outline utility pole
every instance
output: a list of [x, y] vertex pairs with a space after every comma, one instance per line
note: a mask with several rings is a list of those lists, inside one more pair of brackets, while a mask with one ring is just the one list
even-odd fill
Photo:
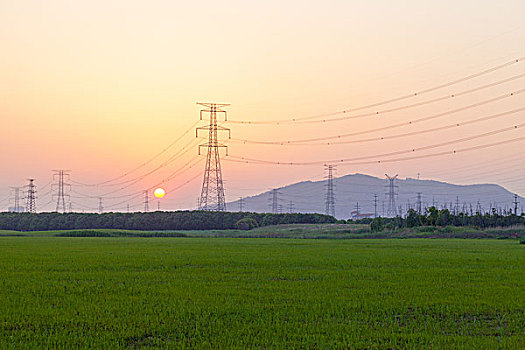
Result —
[[518, 205], [520, 202], [518, 200], [518, 195], [516, 194], [514, 194], [514, 203], [513, 201], [514, 207], [514, 212], [517, 217], [518, 214]]
[[197, 138], [199, 130], [206, 130], [208, 133], [208, 143], [199, 145], [199, 156], [201, 147], [207, 147], [207, 155], [204, 175], [200, 199], [199, 203], [199, 207], [203, 210], [226, 211], [226, 206], [224, 190], [219, 151], [219, 148], [225, 148], [227, 153], [227, 146], [218, 142], [218, 131], [227, 131], [231, 138], [230, 129], [218, 125], [217, 120], [217, 113], [224, 113], [224, 120], [227, 121], [227, 112], [220, 108], [228, 106], [230, 104], [198, 103], [198, 104], [207, 108], [200, 110], [200, 119], [203, 120], [203, 113], [209, 113], [209, 126], [205, 127], [199, 127], [195, 130]]
[[374, 217], [375, 217], [379, 216], [377, 214], [377, 210], [378, 198], [377, 194], [374, 194]]
[[390, 216], [397, 216], [396, 213], [396, 206], [395, 197], [396, 195], [395, 188], [396, 190], [395, 181], [398, 177], [397, 173], [394, 177], [385, 174], [389, 182], [388, 185], [388, 190], [387, 194], [388, 198], [387, 215]]
[[73, 202], [69, 201], [68, 206], [68, 212], [71, 213], [73, 212], [73, 208], [72, 203]]
[[325, 214], [328, 215], [335, 217], [335, 201], [334, 190], [333, 171], [336, 167], [333, 165], [325, 164], [325, 169], [328, 173], [326, 177], [327, 179], [327, 191], [325, 201]]
[[454, 214], [457, 215], [459, 214], [459, 196], [457, 196], [456, 199], [456, 203], [454, 211]]
[[36, 196], [35, 198], [36, 191], [36, 187], [34, 184], [34, 179], [30, 178], [32, 179], [28, 179], [29, 183], [27, 186], [26, 205], [26, 212], [33, 213], [37, 212], [36, 211]]
[[245, 198], [241, 197], [239, 199], [238, 205], [239, 203], [239, 212], [243, 212], [245, 201], [244, 203], [244, 199]]
[[62, 213], [66, 213], [66, 204], [65, 197], [69, 198], [69, 194], [65, 194], [65, 187], [71, 187], [71, 185], [65, 182], [65, 178], [69, 176], [69, 170], [53, 170], [54, 172], [53, 178], [58, 180], [58, 184], [54, 184], [57, 188], [58, 192], [56, 196], [57, 196], [56, 212], [60, 212], [60, 207]]
[[99, 214], [102, 214], [104, 209], [103, 208], [103, 198], [101, 197], [99, 197], [99, 201], [98, 210]]
[[149, 210], [149, 195], [148, 190], [144, 190], [144, 212], [148, 212]]

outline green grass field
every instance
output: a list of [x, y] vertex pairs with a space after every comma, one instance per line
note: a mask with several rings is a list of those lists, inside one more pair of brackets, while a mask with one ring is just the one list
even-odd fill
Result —
[[444, 240], [416, 239], [394, 240], [330, 240], [190, 238], [78, 238], [56, 237], [0, 237], [0, 348], [141, 348], [146, 347], [181, 348], [359, 348], [383, 349], [420, 348], [525, 348], [525, 247], [514, 240]]

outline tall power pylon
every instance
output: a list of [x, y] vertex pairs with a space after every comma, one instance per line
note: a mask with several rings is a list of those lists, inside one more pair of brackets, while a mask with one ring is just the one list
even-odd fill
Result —
[[325, 214], [328, 215], [335, 217], [335, 200], [334, 189], [333, 172], [335, 168], [335, 166], [333, 165], [325, 164], [325, 169], [328, 173], [326, 177], [327, 177], [327, 191], [325, 201]]
[[54, 184], [53, 186], [57, 186], [58, 194], [57, 192], [57, 197], [56, 212], [59, 212], [61, 208], [63, 214], [66, 212], [66, 204], [65, 197], [69, 197], [69, 195], [65, 193], [65, 187], [70, 187], [71, 185], [65, 182], [65, 178], [69, 176], [69, 170], [53, 170], [54, 172], [53, 178], [58, 180], [58, 184]]
[[148, 190], [145, 190], [144, 193], [144, 212], [148, 212], [149, 210], [149, 197]]
[[389, 182], [388, 185], [388, 189], [387, 196], [388, 198], [387, 213], [388, 216], [397, 216], [397, 210], [396, 206], [395, 197], [397, 194], [395, 190], [396, 190], [396, 188], [395, 181], [398, 177], [397, 173], [396, 175], [392, 177], [386, 174], [385, 174]]
[[378, 199], [378, 195], [376, 194], [374, 194], [374, 217], [378, 217], [377, 209]]
[[217, 116], [218, 113], [223, 113], [225, 122], [227, 119], [227, 114], [223, 107], [229, 106], [229, 104], [203, 103], [197, 103], [207, 108], [200, 110], [200, 119], [203, 120], [203, 113], [209, 113], [209, 125], [206, 127], [199, 127], [195, 130], [197, 138], [199, 130], [206, 130], [208, 133], [208, 143], [199, 145], [199, 155], [202, 146], [207, 148], [207, 156], [201, 194], [199, 201], [199, 209], [203, 210], [226, 211], [226, 206], [220, 159], [219, 148], [225, 148], [227, 153], [227, 146], [218, 142], [218, 131], [224, 131], [228, 132], [228, 136], [231, 137], [230, 130], [218, 125]]
[[35, 213], [36, 211], [36, 195], [35, 197], [36, 191], [36, 187], [34, 183], [34, 179], [30, 178], [32, 179], [28, 179], [29, 183], [27, 186], [26, 199], [26, 212]]

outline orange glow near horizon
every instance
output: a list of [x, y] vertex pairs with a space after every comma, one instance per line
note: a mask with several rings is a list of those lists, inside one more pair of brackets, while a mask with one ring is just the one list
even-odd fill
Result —
[[[409, 94], [524, 56], [525, 28], [522, 24], [525, 2], [518, 0], [496, 3], [492, 1], [458, 2], [454, 12], [446, 1], [335, 1], [331, 2], [277, 1], [256, 2], [244, 1], [195, 3], [160, 0], [150, 3], [120, 0], [77, 2], [61, 0], [0, 1], [0, 77], [0, 117], [3, 135], [0, 141], [0, 159], [4, 167], [0, 179], [0, 199], [9, 196], [9, 186], [22, 186], [27, 177], [34, 177], [43, 198], [54, 169], [71, 169], [72, 186], [102, 184], [85, 188], [91, 195], [108, 197], [107, 204], [125, 208], [125, 194], [138, 193], [131, 201], [140, 210], [143, 192], [161, 185], [171, 195], [164, 199], [166, 208], [192, 208], [201, 189], [205, 155], [197, 156], [198, 144], [206, 144], [206, 138], [196, 139], [194, 130], [152, 161], [148, 162], [200, 119], [197, 101], [231, 103], [226, 109], [230, 120], [262, 121], [313, 116], [349, 109]], [[288, 162], [324, 161], [370, 156], [416, 148], [523, 123], [521, 113], [457, 128], [376, 141], [342, 144], [278, 145], [246, 144], [221, 136], [231, 156]], [[358, 172], [383, 177], [386, 172], [406, 177], [432, 178], [460, 183], [496, 182], [525, 195], [525, 181], [505, 172], [504, 166], [524, 178], [519, 158], [498, 166], [478, 166], [498, 162], [502, 155], [516, 156], [525, 142], [461, 154], [378, 164], [338, 165], [338, 176]], [[222, 124], [231, 129], [233, 138], [266, 141], [305, 139], [367, 131], [446, 111], [521, 89], [525, 79], [517, 79], [491, 88], [412, 108], [325, 124], [264, 125]], [[294, 166], [237, 163], [221, 151], [227, 201], [299, 181], [323, 179], [323, 165]], [[461, 122], [525, 106], [525, 93], [419, 124], [365, 134], [350, 139], [378, 138]], [[525, 72], [525, 62], [494, 73], [409, 100], [369, 109], [363, 112], [382, 111], [471, 89]], [[438, 149], [434, 151], [459, 149], [519, 136], [523, 129]], [[113, 188], [103, 182], [116, 178]], [[418, 154], [430, 153], [434, 150], [421, 150]]]

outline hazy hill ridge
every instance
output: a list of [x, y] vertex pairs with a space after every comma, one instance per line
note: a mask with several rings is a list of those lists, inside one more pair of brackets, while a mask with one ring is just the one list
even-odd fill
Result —
[[[514, 194], [499, 185], [491, 184], [458, 185], [432, 180], [422, 180], [407, 178], [396, 180], [396, 206], [399, 212], [401, 206], [404, 214], [408, 207], [417, 208], [418, 193], [421, 193], [422, 208], [435, 204], [439, 209], [444, 207], [454, 210], [459, 202], [459, 210], [475, 211], [479, 205], [484, 212], [496, 207], [498, 211], [513, 209]], [[359, 202], [359, 213], [374, 213], [374, 194], [377, 194], [377, 214], [386, 216], [388, 207], [387, 187], [388, 183], [386, 179], [356, 173], [334, 179], [335, 186], [336, 218], [347, 219], [351, 217], [351, 212], [355, 211]], [[305, 181], [277, 188], [280, 210], [284, 212], [290, 212], [290, 200], [292, 203], [294, 212], [309, 213], [315, 212], [324, 214], [327, 180], [319, 181]], [[244, 198], [244, 211], [263, 212], [271, 212], [271, 190], [256, 195]], [[228, 211], [236, 211], [239, 207], [238, 200], [227, 204]], [[519, 197], [520, 204], [518, 209], [521, 213], [524, 199]]]

